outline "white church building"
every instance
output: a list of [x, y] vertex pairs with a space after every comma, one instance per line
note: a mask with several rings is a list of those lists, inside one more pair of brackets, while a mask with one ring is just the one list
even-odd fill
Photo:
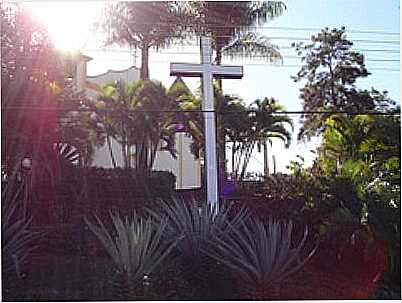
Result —
[[[183, 132], [179, 132], [175, 134], [177, 158], [173, 158], [169, 152], [164, 150], [158, 150], [153, 168], [155, 170], [172, 172], [176, 177], [176, 189], [195, 189], [201, 187], [201, 164], [200, 160], [195, 158], [189, 149], [192, 142], [191, 136]], [[127, 82], [135, 81], [140, 79], [140, 70], [133, 66], [123, 70], [109, 70], [102, 74], [91, 76], [87, 76], [87, 62], [93, 59], [82, 54], [78, 54], [78, 58], [74, 59], [73, 83], [78, 91], [85, 91], [86, 95], [91, 98], [97, 98], [98, 92], [92, 87], [105, 85], [121, 80]], [[113, 167], [108, 148], [106, 144], [95, 151], [92, 166], [108, 168]], [[121, 153], [121, 145], [116, 141], [111, 139], [113, 152], [118, 167], [123, 167], [123, 161]]]

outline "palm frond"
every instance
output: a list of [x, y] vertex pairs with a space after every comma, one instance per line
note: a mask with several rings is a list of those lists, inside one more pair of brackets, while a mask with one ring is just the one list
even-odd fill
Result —
[[229, 44], [222, 48], [222, 54], [232, 59], [245, 58], [261, 58], [266, 60], [272, 63], [283, 63], [283, 59], [279, 51], [279, 47], [271, 43], [268, 38], [264, 36], [258, 35], [255, 33], [249, 32], [244, 34], [240, 34]]

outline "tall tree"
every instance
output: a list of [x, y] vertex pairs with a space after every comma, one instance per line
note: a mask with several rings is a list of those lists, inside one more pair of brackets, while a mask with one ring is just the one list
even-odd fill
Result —
[[102, 27], [108, 33], [107, 44], [111, 44], [116, 43], [120, 45], [127, 45], [141, 51], [141, 79], [145, 80], [149, 80], [149, 50], [152, 48], [157, 49], [165, 47], [171, 43], [173, 39], [182, 37], [187, 23], [184, 19], [186, 16], [183, 11], [182, 6], [173, 1], [157, 2], [148, 1], [144, 2], [136, 1], [131, 2], [120, 2], [109, 4], [105, 11], [105, 15], [102, 21]]
[[[353, 43], [346, 39], [345, 28], [343, 28], [330, 30], [326, 28], [316, 35], [312, 36], [312, 43], [305, 45], [301, 43], [293, 45], [298, 53], [298, 55], [302, 55], [303, 66], [294, 78], [294, 82], [306, 81], [304, 87], [300, 89], [300, 97], [303, 101], [303, 110], [308, 112], [311, 111], [341, 111], [354, 112], [364, 110], [373, 110], [375, 106], [376, 91], [364, 91], [356, 89], [356, 80], [367, 77], [369, 73], [365, 67], [363, 54], [357, 52], [352, 49]], [[298, 135], [299, 139], [304, 138], [309, 138], [322, 132], [325, 127], [324, 123], [329, 114], [304, 113], [301, 117], [302, 127]]]
[[[1, 3], [0, 7], [1, 27], [1, 78], [2, 88], [1, 92], [2, 112], [2, 162], [6, 167], [8, 176], [15, 168], [19, 166], [23, 157], [37, 158], [38, 161], [33, 162], [32, 171], [38, 171], [40, 160], [51, 155], [52, 145], [57, 138], [56, 134], [53, 130], [57, 129], [57, 114], [53, 91], [56, 81], [60, 80], [58, 57], [52, 46], [45, 27], [36, 20], [22, 7], [17, 4]], [[48, 110], [41, 110], [44, 106]]]

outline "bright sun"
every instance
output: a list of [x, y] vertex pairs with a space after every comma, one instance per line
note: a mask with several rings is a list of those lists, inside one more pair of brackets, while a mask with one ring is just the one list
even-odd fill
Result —
[[99, 16], [104, 3], [96, 2], [63, 2], [59, 3], [49, 2], [38, 2], [24, 3], [25, 7], [29, 8], [39, 21], [48, 26], [48, 32], [56, 48], [67, 50], [77, 50], [86, 47], [91, 43], [93, 36], [93, 25]]

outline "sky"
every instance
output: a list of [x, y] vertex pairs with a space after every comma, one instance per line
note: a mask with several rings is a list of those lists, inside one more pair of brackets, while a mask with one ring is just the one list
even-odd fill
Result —
[[[354, 47], [365, 55], [367, 68], [372, 73], [368, 78], [358, 81], [357, 86], [361, 88], [387, 90], [391, 98], [400, 102], [400, 44], [399, 40], [400, 24], [400, 4], [398, 0], [294, 0], [285, 2], [287, 9], [283, 15], [267, 23], [257, 32], [270, 38], [272, 43], [280, 47], [280, 53], [284, 56], [283, 65], [273, 65], [260, 60], [234, 60], [224, 59], [223, 64], [244, 65], [244, 77], [240, 80], [223, 80], [223, 89], [225, 94], [234, 94], [239, 96], [247, 103], [266, 97], [273, 97], [288, 110], [302, 110], [302, 101], [299, 97], [299, 90], [303, 83], [296, 83], [290, 78], [297, 73], [301, 65], [300, 59], [288, 58], [296, 55], [295, 51], [289, 48], [292, 42], [304, 41], [325, 27], [331, 28], [345, 26], [348, 31], [347, 38], [354, 42]], [[100, 15], [103, 2], [78, 2], [70, 1], [59, 3], [46, 3], [36, 2], [28, 4], [41, 21], [47, 25], [57, 47], [64, 48], [79, 48], [85, 54], [94, 58], [88, 64], [88, 75], [102, 74], [109, 69], [117, 70], [127, 68], [134, 64], [139, 65], [139, 52], [136, 60], [132, 52], [127, 48], [103, 50], [102, 33], [93, 31], [92, 25]], [[199, 62], [199, 46], [193, 41], [183, 46], [175, 46], [150, 54], [150, 76], [168, 86], [175, 80], [169, 76], [169, 62]], [[286, 171], [286, 166], [300, 154], [306, 159], [305, 165], [309, 165], [315, 156], [311, 151], [320, 143], [320, 138], [313, 138], [309, 143], [297, 142], [298, 116], [294, 114], [295, 130], [290, 148], [286, 149], [280, 141], [275, 142], [269, 152], [270, 156], [275, 155], [277, 171]], [[248, 171], [263, 172], [263, 155], [255, 152]], [[199, 80], [193, 79], [184, 79], [193, 90], [199, 86]], [[269, 164], [272, 168], [272, 158]]]

